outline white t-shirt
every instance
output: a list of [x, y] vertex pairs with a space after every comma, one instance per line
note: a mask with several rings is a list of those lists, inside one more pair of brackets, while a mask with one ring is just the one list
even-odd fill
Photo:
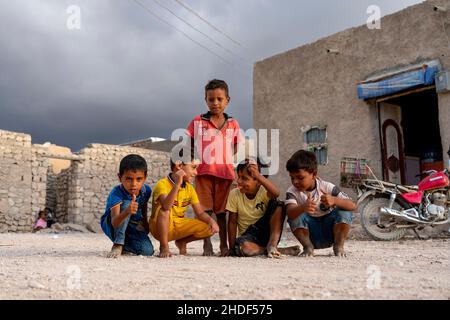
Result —
[[[310, 191], [311, 195], [311, 199], [317, 203], [316, 212], [309, 215], [316, 217], [320, 217], [330, 213], [334, 208], [325, 208], [320, 202], [321, 196], [324, 194], [329, 194], [335, 197], [342, 199], [351, 199], [347, 194], [343, 192], [336, 186], [332, 183], [324, 181], [319, 178], [316, 178], [316, 187], [314, 190]], [[293, 186], [292, 186], [287, 190], [285, 204], [294, 204], [300, 206], [305, 204], [308, 197], [307, 192], [303, 192], [299, 190]]]

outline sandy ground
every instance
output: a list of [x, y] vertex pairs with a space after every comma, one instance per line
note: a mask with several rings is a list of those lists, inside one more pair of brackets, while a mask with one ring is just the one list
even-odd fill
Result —
[[[450, 239], [436, 239], [423, 241], [411, 240], [396, 242], [352, 241], [347, 242], [348, 258], [334, 258], [331, 249], [317, 250], [314, 258], [288, 257], [278, 260], [263, 257], [249, 258], [238, 258], [202, 257], [202, 242], [188, 244], [189, 256], [175, 256], [169, 259], [161, 259], [156, 257], [124, 256], [113, 260], [105, 258], [111, 244], [104, 235], [75, 233], [59, 234], [0, 234], [0, 299], [200, 299], [398, 299], [450, 299]], [[298, 244], [287, 236], [282, 244], [289, 245]], [[218, 238], [213, 239], [214, 248], [218, 249]], [[153, 245], [157, 248], [159, 243], [152, 238]]]

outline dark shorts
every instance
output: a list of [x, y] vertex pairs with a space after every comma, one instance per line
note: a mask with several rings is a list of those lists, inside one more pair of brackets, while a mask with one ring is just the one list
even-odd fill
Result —
[[[282, 219], [281, 223], [283, 224], [286, 215], [284, 203], [275, 199], [269, 201], [267, 209], [263, 216], [254, 224], [248, 227], [248, 228], [241, 236], [236, 239], [234, 249], [234, 255], [239, 256], [243, 256], [240, 247], [244, 242], [251, 242], [256, 244], [262, 247], [266, 247], [268, 245], [270, 238], [270, 221], [274, 213], [278, 207], [282, 208]], [[281, 238], [281, 232], [278, 241], [279, 242]]]
[[338, 223], [352, 224], [352, 212], [336, 209], [326, 215], [321, 217], [313, 217], [305, 213], [292, 220], [288, 218], [288, 222], [291, 228], [292, 232], [299, 228], [305, 229], [309, 230], [309, 236], [315, 249], [330, 248], [334, 243], [333, 226]]

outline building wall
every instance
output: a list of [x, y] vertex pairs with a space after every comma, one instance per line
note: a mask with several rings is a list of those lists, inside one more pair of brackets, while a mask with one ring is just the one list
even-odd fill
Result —
[[[303, 147], [303, 135], [300, 128], [307, 125], [326, 124], [328, 133], [328, 151], [329, 165], [319, 167], [319, 174], [326, 179], [338, 184], [340, 179], [340, 162], [343, 157], [367, 158], [376, 175], [382, 177], [382, 171], [377, 108], [374, 103], [361, 101], [357, 97], [357, 82], [363, 80], [377, 72], [415, 63], [424, 60], [439, 59], [445, 70], [450, 70], [449, 44], [443, 28], [442, 19], [447, 22], [448, 35], [450, 36], [449, 15], [433, 11], [433, 4], [449, 4], [449, 0], [443, 1], [428, 1], [383, 18], [381, 22], [381, 30], [370, 30], [365, 26], [350, 29], [256, 63], [254, 67], [254, 128], [280, 129], [280, 172], [273, 178], [283, 192], [291, 185], [284, 166], [291, 154]], [[440, 116], [443, 145], [448, 147], [450, 136], [450, 100], [449, 93], [439, 94]], [[328, 48], [337, 48], [341, 52], [337, 55], [327, 53]]]
[[450, 143], [450, 94], [438, 94], [439, 111], [440, 127], [442, 143], [444, 158], [444, 163], [447, 167], [449, 164], [449, 157], [447, 153], [449, 151]]

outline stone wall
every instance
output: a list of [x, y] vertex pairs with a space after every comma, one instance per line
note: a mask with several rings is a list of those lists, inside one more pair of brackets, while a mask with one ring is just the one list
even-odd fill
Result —
[[58, 220], [63, 219], [63, 222], [74, 223], [87, 226], [91, 226], [92, 231], [98, 229], [99, 220], [104, 211], [107, 197], [113, 187], [120, 183], [117, 176], [119, 169], [119, 164], [121, 159], [128, 154], [138, 154], [142, 156], [146, 159], [148, 166], [148, 176], [147, 183], [153, 186], [155, 182], [165, 176], [169, 171], [169, 153], [138, 148], [120, 146], [96, 144], [92, 144], [82, 150], [77, 154], [84, 159], [81, 161], [72, 161], [71, 167], [67, 170], [62, 172], [58, 178], [57, 199], [58, 204], [56, 213]]
[[47, 156], [47, 152], [46, 148], [38, 145], [32, 145], [31, 152], [31, 171], [32, 169], [31, 208], [32, 212], [36, 217], [38, 212], [43, 209], [47, 206], [46, 202], [47, 198], [47, 179], [49, 171], [49, 160]]
[[33, 173], [37, 175], [37, 172], [33, 166], [37, 164], [38, 159], [33, 157], [31, 139], [31, 135], [0, 130], [0, 232], [31, 231], [31, 227], [34, 220], [34, 213], [32, 209], [32, 200], [35, 205], [36, 198], [32, 199], [32, 190], [37, 187], [33, 182], [38, 177], [33, 177]]
[[56, 201], [55, 216], [57, 221], [61, 223], [67, 223], [68, 221], [67, 215], [68, 209], [68, 184], [70, 173], [70, 168], [64, 170], [59, 174], [57, 176], [56, 180], [55, 195]]
[[74, 223], [92, 227], [91, 230], [98, 230], [99, 217], [103, 214], [107, 197], [112, 188], [119, 183], [117, 175], [120, 161], [125, 155], [133, 153], [143, 156], [147, 161], [149, 170], [147, 183], [153, 186], [155, 182], [166, 175], [169, 170], [169, 153], [165, 152], [122, 146], [92, 144], [83, 149], [79, 153], [66, 155], [71, 160], [71, 166], [58, 174], [53, 173], [50, 159], [58, 158], [44, 145], [31, 144], [31, 135], [0, 130], [0, 232], [30, 232], [39, 211], [47, 206], [55, 210], [56, 220], [63, 223]]

